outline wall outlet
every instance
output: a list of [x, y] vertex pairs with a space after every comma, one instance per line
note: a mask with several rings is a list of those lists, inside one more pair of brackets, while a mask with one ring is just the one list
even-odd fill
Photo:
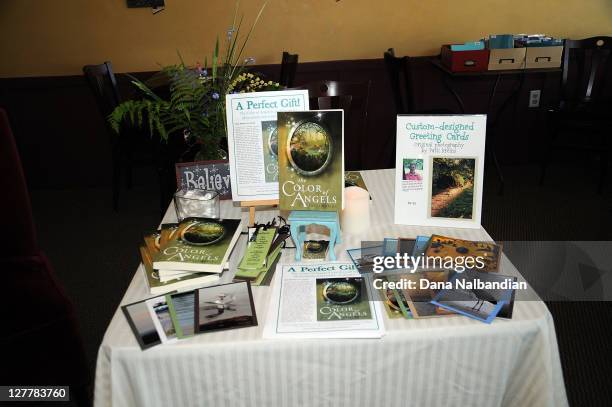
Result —
[[540, 106], [541, 90], [537, 89], [539, 90], [531, 90], [529, 96], [529, 107], [531, 108], [535, 108]]

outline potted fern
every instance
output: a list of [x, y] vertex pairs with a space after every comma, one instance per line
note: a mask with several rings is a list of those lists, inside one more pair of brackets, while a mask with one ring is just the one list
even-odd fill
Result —
[[133, 77], [131, 82], [144, 94], [141, 100], [129, 100], [122, 103], [107, 117], [112, 128], [119, 133], [122, 123], [126, 121], [135, 126], [148, 128], [152, 136], [155, 132], [163, 142], [175, 134], [182, 135], [190, 148], [196, 149], [194, 160], [206, 160], [226, 158], [226, 152], [223, 148], [226, 144], [225, 95], [229, 93], [277, 90], [281, 87], [278, 83], [264, 80], [257, 75], [247, 72], [247, 65], [253, 62], [254, 58], [243, 58], [243, 52], [266, 4], [262, 6], [252, 25], [244, 37], [240, 38], [243, 15], [237, 21], [238, 7], [237, 1], [231, 29], [228, 29], [224, 57], [220, 61], [220, 44], [217, 36], [210, 68], [206, 59], [203, 66], [199, 63], [192, 67], [187, 66], [179, 54], [180, 63], [162, 68], [159, 74], [163, 76], [169, 85], [170, 98], [166, 99], [159, 96], [143, 82]]

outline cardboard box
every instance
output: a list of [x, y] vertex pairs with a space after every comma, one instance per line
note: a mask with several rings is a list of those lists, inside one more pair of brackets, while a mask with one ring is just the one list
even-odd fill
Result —
[[489, 58], [489, 50], [487, 49], [466, 51], [452, 51], [449, 45], [443, 45], [441, 49], [441, 61], [451, 72], [479, 72], [486, 71]]
[[537, 47], [526, 47], [526, 68], [530, 69], [539, 68], [559, 68], [561, 65], [561, 61], [564, 46], [539, 46]]
[[504, 70], [521, 69], [525, 68], [526, 48], [510, 48], [506, 49], [491, 49], [488, 66], [488, 70]]

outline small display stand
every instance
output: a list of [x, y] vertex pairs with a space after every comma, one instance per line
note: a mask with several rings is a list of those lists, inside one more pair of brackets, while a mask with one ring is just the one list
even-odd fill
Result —
[[250, 227], [254, 226], [255, 222], [255, 211], [257, 207], [272, 206], [276, 206], [280, 203], [278, 199], [271, 200], [249, 201], [241, 201], [240, 204], [241, 207], [249, 207], [249, 222], [248, 226]]
[[328, 228], [330, 232], [329, 246], [328, 251], [330, 260], [336, 260], [334, 244], [341, 242], [340, 233], [340, 228], [338, 212], [324, 211], [292, 211], [288, 219], [291, 230], [291, 235], [294, 241], [296, 248], [295, 260], [300, 261], [302, 256], [303, 246], [306, 236], [306, 227], [310, 225], [321, 225]]

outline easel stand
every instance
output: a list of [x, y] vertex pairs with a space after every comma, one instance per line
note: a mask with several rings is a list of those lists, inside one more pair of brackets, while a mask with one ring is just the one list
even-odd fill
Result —
[[336, 243], [341, 243], [339, 219], [338, 212], [320, 211], [292, 211], [287, 221], [290, 225], [292, 238], [296, 247], [295, 260], [300, 261], [302, 256], [303, 246], [306, 236], [306, 227], [310, 225], [321, 225], [328, 228], [330, 232], [330, 236], [328, 252], [330, 260], [336, 260], [335, 251], [334, 247]]
[[249, 207], [249, 225], [250, 227], [254, 226], [255, 218], [255, 211], [257, 207], [270, 206], [278, 206], [280, 200], [276, 199], [270, 200], [248, 201], [241, 201], [240, 204], [241, 207]]

